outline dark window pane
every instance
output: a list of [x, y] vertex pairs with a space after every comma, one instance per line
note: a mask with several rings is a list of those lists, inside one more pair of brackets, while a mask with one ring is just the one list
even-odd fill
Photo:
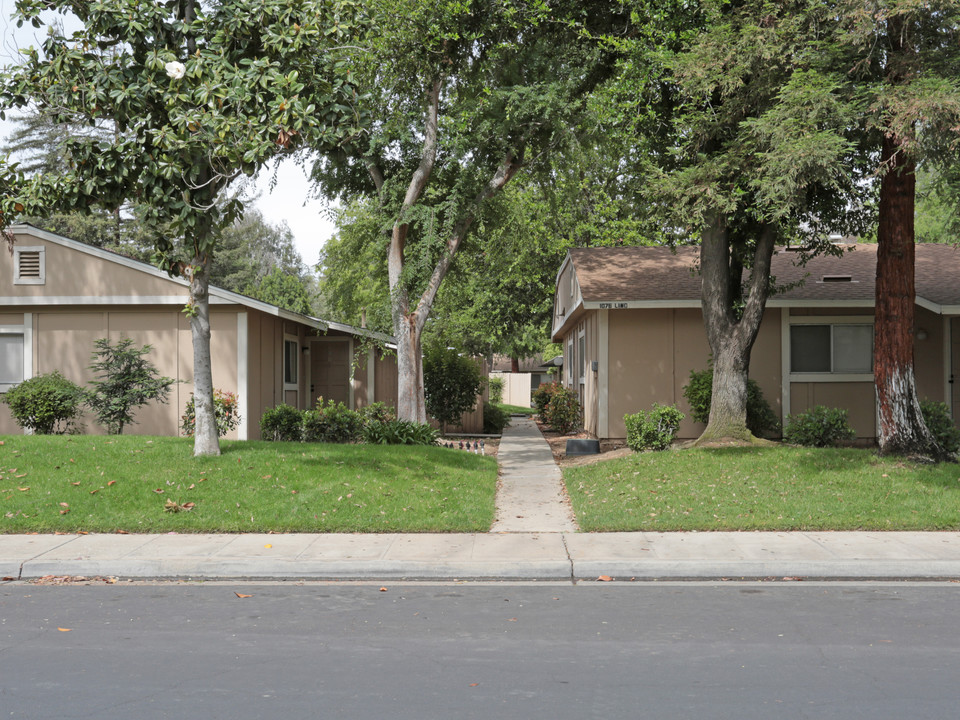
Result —
[[831, 327], [827, 325], [794, 325], [790, 327], [791, 337], [791, 373], [808, 373], [831, 372]]

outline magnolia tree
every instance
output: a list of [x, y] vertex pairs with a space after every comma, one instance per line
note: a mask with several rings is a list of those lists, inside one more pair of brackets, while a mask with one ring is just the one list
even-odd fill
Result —
[[98, 205], [114, 208], [131, 199], [146, 207], [146, 222], [169, 232], [155, 237], [155, 261], [170, 273], [190, 281], [185, 311], [190, 321], [194, 349], [195, 455], [219, 454], [211, 369], [208, 291], [210, 265], [222, 230], [242, 214], [241, 202], [224, 194], [234, 178], [255, 173], [267, 162], [305, 143], [322, 152], [349, 144], [363, 122], [338, 44], [355, 31], [351, 20], [359, 15], [352, 0], [223, 0], [213, 3], [190, 0], [89, 2], [85, 0], [17, 0], [17, 22], [42, 27], [41, 11], [52, 10], [79, 23], [79, 30], [66, 32], [63, 24], [51, 24], [42, 47], [24, 50], [18, 65], [5, 71], [0, 94], [1, 108], [39, 107], [59, 122], [99, 127], [102, 131], [64, 140], [65, 165], [62, 173], [35, 176], [22, 192], [25, 199], [41, 199], [46, 209], [84, 209]]

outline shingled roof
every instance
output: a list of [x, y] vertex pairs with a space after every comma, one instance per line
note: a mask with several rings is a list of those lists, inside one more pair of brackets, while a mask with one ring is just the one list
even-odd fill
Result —
[[[648, 302], [666, 305], [674, 303], [686, 305], [700, 300], [701, 278], [698, 273], [699, 247], [682, 247], [675, 250], [663, 247], [618, 247], [614, 248], [576, 248], [569, 251], [585, 307], [602, 302]], [[769, 306], [786, 306], [811, 302], [871, 305], [874, 299], [877, 244], [850, 245], [840, 257], [822, 256], [811, 259], [804, 265], [798, 265], [799, 253], [780, 249], [772, 258], [772, 272], [778, 285], [801, 283], [789, 291], [771, 296]], [[938, 312], [960, 313], [960, 249], [951, 245], [917, 244], [915, 276], [918, 302]]]

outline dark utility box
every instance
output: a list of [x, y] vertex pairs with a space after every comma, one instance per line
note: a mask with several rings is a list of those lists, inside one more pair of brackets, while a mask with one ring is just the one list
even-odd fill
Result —
[[600, 447], [599, 440], [587, 439], [568, 439], [566, 443], [566, 449], [565, 454], [568, 456], [579, 456], [596, 454], [600, 454]]

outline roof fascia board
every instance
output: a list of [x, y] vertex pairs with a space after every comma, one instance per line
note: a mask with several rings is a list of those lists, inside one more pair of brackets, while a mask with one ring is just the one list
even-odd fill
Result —
[[[148, 264], [28, 225], [20, 224], [11, 226], [9, 230], [15, 234], [27, 235], [56, 244], [162, 279], [169, 281], [188, 289], [190, 285], [185, 279], [171, 276], [165, 271]], [[325, 330], [327, 325], [321, 320], [282, 309], [267, 303], [211, 285], [208, 292], [212, 301], [215, 296], [228, 303], [235, 303], [273, 315]], [[121, 302], [128, 304], [158, 304], [156, 298], [161, 296], [134, 300], [124, 298]], [[26, 298], [17, 298], [21, 304], [47, 304], [24, 302]], [[85, 304], [96, 301], [85, 300], [70, 304]], [[170, 300], [159, 302], [164, 305]], [[176, 301], [183, 303], [182, 297]], [[66, 304], [61, 302], [49, 304]]]
[[556, 276], [555, 283], [555, 287], [559, 285], [560, 279], [567, 265], [571, 263], [572, 259], [570, 249], [568, 249], [559, 269]]
[[344, 332], [358, 336], [368, 337], [374, 339], [382, 341], [386, 343], [396, 343], [396, 338], [387, 334], [362, 328], [357, 328], [347, 324], [330, 321], [326, 321], [325, 324], [328, 329]]
[[701, 308], [701, 300], [678, 300], [658, 300], [630, 301], [626, 300], [610, 301], [582, 301], [582, 307], [587, 310], [612, 309], [660, 308]]

